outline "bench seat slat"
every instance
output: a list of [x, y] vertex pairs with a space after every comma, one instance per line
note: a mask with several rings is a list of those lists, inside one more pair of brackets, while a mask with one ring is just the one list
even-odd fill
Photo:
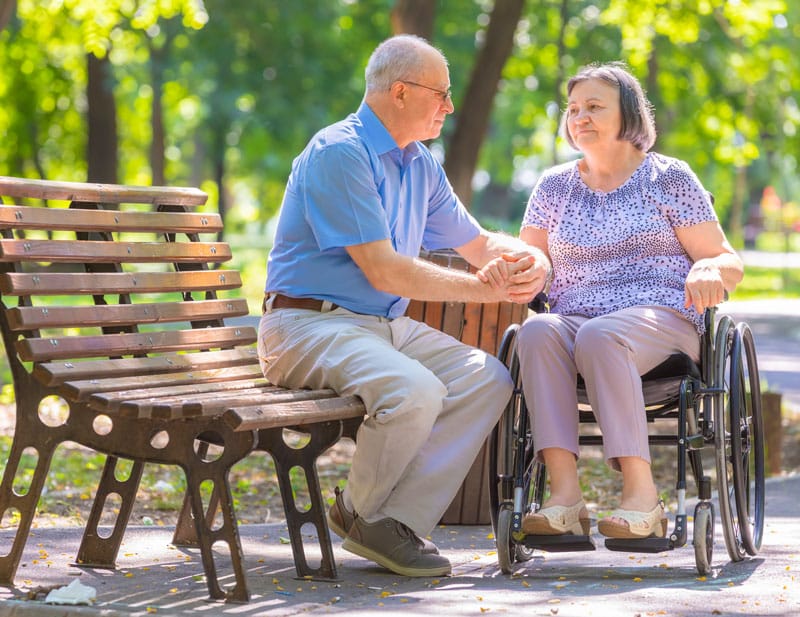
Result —
[[[59, 390], [64, 398], [74, 401], [86, 401], [97, 394], [160, 387], [179, 387], [183, 385], [210, 383], [225, 381], [248, 380], [258, 379], [262, 375], [261, 370], [254, 358], [243, 356], [242, 360], [249, 360], [250, 364], [222, 364], [210, 362], [205, 369], [199, 361], [194, 367], [190, 364], [176, 367], [183, 370], [168, 372], [176, 365], [164, 366], [144, 366], [145, 369], [162, 369], [119, 376], [113, 374], [113, 370], [98, 374], [96, 378], [86, 378], [62, 381]], [[193, 356], [214, 356], [223, 352], [203, 352], [198, 354], [186, 354]], [[125, 360], [109, 360], [114, 363], [123, 362]], [[145, 358], [144, 360], [155, 360], [158, 358]]]
[[[150, 357], [89, 360], [77, 362], [64, 361], [36, 364], [32, 374], [42, 384], [49, 387], [57, 387], [71, 381], [69, 385], [80, 390], [84, 386], [88, 388], [92, 382], [96, 384], [100, 377], [110, 380], [114, 378], [121, 381], [115, 384], [109, 384], [105, 391], [139, 387], [152, 381], [139, 382], [130, 380], [152, 380], [157, 376], [165, 374], [195, 371], [199, 372], [219, 370], [224, 374], [225, 370], [234, 371], [236, 367], [246, 367], [254, 377], [260, 374], [256, 348], [237, 348], [220, 351], [210, 351], [188, 354], [168, 354]], [[67, 387], [65, 397], [74, 400], [83, 400], [71, 395]], [[93, 392], [102, 390], [96, 386]]]
[[196, 188], [184, 187], [127, 186], [110, 184], [55, 181], [28, 179], [0, 176], [0, 195], [11, 197], [59, 200], [94, 203], [136, 203], [160, 205], [196, 206], [205, 204], [207, 197], [206, 193]]
[[249, 326], [231, 326], [137, 333], [110, 334], [91, 336], [78, 336], [35, 338], [27, 338], [16, 341], [17, 353], [23, 361], [43, 362], [62, 359], [99, 357], [103, 356], [112, 357], [117, 356], [205, 349], [226, 348], [250, 344], [256, 341], [256, 333], [254, 328]]
[[234, 289], [241, 287], [242, 283], [240, 272], [233, 270], [220, 270], [204, 271], [115, 273], [0, 273], [0, 294], [27, 296], [33, 295], [120, 294], [132, 293], [187, 292]]
[[336, 393], [331, 389], [313, 390], [291, 390], [270, 385], [263, 388], [246, 391], [208, 393], [201, 397], [153, 397], [136, 400], [124, 400], [119, 406], [120, 415], [128, 417], [151, 417], [161, 419], [174, 419], [187, 417], [219, 415], [232, 406], [259, 404], [266, 407], [277, 403], [311, 400], [336, 397]]
[[323, 399], [313, 399], [266, 405], [257, 405], [228, 408], [224, 413], [223, 417], [233, 430], [240, 431], [305, 425], [328, 420], [342, 420], [361, 417], [365, 414], [365, 408], [361, 399], [355, 396], [348, 396]]
[[36, 239], [14, 240], [0, 240], [0, 262], [24, 262], [28, 261], [43, 262], [74, 263], [177, 263], [185, 262], [220, 263], [231, 259], [231, 250], [227, 243], [205, 242], [140, 242], [61, 240], [40, 240]]
[[217, 395], [223, 392], [248, 390], [259, 388], [265, 389], [270, 388], [278, 390], [278, 386], [273, 386], [263, 377], [253, 377], [247, 372], [241, 379], [231, 370], [229, 376], [225, 381], [194, 382], [176, 386], [172, 380], [168, 386], [149, 387], [150, 381], [145, 385], [139, 388], [96, 393], [90, 396], [89, 403], [94, 410], [112, 412], [117, 410], [121, 402], [157, 397], [175, 397], [186, 396], [203, 397], [209, 394]]
[[165, 233], [217, 233], [223, 229], [221, 217], [216, 213], [176, 212], [143, 212], [70, 208], [47, 208], [0, 205], [0, 228], [11, 229], [68, 230], [90, 232], [140, 232]]
[[200, 321], [213, 319], [246, 316], [249, 312], [247, 301], [243, 299], [216, 299], [179, 302], [112, 305], [15, 307], [8, 310], [7, 315], [10, 329], [14, 331], [36, 330], [42, 328], [69, 327], [118, 326], [138, 324], [164, 323], [186, 321]]
[[120, 413], [126, 416], [148, 414], [153, 418], [168, 419], [206, 415], [219, 415], [229, 408], [235, 406], [272, 405], [277, 403], [337, 397], [336, 392], [330, 389], [310, 390], [291, 390], [270, 385], [264, 388], [231, 392], [220, 391], [215, 393], [208, 393], [202, 396], [165, 397], [123, 401], [119, 407]]

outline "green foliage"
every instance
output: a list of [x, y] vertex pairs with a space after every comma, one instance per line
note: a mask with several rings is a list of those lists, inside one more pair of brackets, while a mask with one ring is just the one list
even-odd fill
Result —
[[[0, 130], [6, 137], [0, 149], [0, 174], [84, 180], [86, 171], [86, 54], [107, 55], [113, 66], [120, 144], [120, 180], [135, 184], [150, 184], [151, 109], [159, 92], [164, 113], [166, 173], [168, 183], [198, 185], [212, 195], [208, 207], [215, 210], [225, 196], [227, 228], [231, 233], [266, 224], [278, 208], [292, 160], [315, 131], [355, 109], [363, 95], [363, 68], [374, 45], [391, 33], [392, 0], [19, 0], [17, 16], [0, 35]], [[623, 59], [644, 83], [655, 106], [659, 136], [656, 150], [686, 160], [716, 197], [718, 212], [736, 239], [747, 212], [765, 186], [773, 185], [785, 201], [800, 190], [797, 168], [800, 76], [800, 4], [783, 0], [571, 0], [528, 0], [494, 104], [488, 135], [479, 158], [473, 207], [479, 216], [518, 224], [528, 192], [543, 168], [576, 155], [557, 135], [566, 79], [584, 64]], [[438, 2], [433, 41], [449, 56], [456, 111], [435, 148], [445, 154], [448, 135], [455, 124], [477, 50], [485, 38], [493, 2], [474, 0], [460, 3]]]

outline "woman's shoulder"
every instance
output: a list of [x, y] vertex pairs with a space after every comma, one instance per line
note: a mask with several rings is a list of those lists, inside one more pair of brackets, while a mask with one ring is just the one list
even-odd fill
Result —
[[544, 170], [540, 176], [537, 185], [541, 188], [552, 188], [566, 185], [574, 181], [578, 177], [577, 170], [577, 160], [574, 160], [552, 166]]
[[646, 159], [650, 167], [651, 172], [650, 177], [655, 180], [672, 178], [687, 177], [694, 178], [696, 177], [687, 162], [677, 158], [654, 152], [649, 152]]

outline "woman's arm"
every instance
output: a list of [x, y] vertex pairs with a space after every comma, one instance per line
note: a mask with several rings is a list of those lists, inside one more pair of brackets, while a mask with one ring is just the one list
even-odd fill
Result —
[[687, 276], [685, 287], [685, 304], [687, 308], [694, 305], [699, 314], [707, 308], [716, 305], [724, 300], [725, 294], [733, 291], [744, 275], [743, 263], [729, 243], [719, 223], [715, 221], [710, 221], [686, 227], [676, 227], [675, 232], [679, 241], [694, 263]]

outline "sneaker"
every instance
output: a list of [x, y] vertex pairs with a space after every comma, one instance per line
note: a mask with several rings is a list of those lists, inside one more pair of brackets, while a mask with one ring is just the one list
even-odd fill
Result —
[[[343, 499], [343, 493], [338, 487], [334, 487], [335, 499], [334, 503], [330, 508], [327, 515], [327, 520], [329, 528], [341, 538], [345, 540], [352, 525], [357, 515], [357, 514], [348, 510], [345, 505]], [[423, 538], [419, 538], [423, 545], [422, 552], [426, 554], [439, 554], [438, 549], [434, 543], [427, 539]]]
[[451, 564], [447, 558], [437, 553], [424, 553], [424, 542], [409, 528], [400, 522], [388, 517], [373, 523], [366, 522], [363, 518], [356, 517], [341, 548], [372, 561], [398, 574], [411, 577], [431, 577], [451, 574]]

